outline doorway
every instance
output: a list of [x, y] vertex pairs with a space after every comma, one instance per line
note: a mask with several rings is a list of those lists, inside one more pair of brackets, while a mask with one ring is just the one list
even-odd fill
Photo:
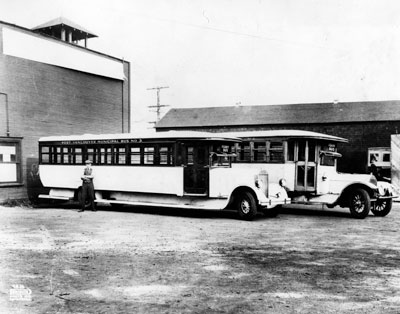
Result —
[[184, 152], [184, 194], [208, 195], [209, 177], [209, 147], [203, 143], [189, 143], [183, 146]]
[[295, 187], [296, 191], [315, 192], [316, 188], [316, 145], [314, 141], [305, 140], [303, 141], [299, 141], [297, 146], [296, 173]]

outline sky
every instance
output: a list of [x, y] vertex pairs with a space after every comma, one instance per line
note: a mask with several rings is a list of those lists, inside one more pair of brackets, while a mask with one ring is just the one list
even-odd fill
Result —
[[163, 113], [173, 108], [314, 103], [312, 102], [400, 100], [400, 1], [394, 0], [176, 0], [0, 0], [0, 20], [21, 26], [31, 28], [61, 16], [71, 20], [99, 36], [89, 40], [87, 47], [131, 62], [131, 88], [132, 130], [152, 127], [148, 122], [156, 120], [156, 115], [149, 106], [154, 106], [157, 102], [155, 87], [168, 87], [160, 91], [160, 99]]

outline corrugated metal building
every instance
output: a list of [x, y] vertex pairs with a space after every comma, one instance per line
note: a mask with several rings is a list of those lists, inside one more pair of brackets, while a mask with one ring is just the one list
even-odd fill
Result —
[[130, 115], [130, 92], [129, 88], [130, 68], [129, 62], [88, 49], [86, 40], [97, 36], [76, 24], [63, 18], [59, 18], [30, 30], [26, 28], [0, 21], [0, 201], [28, 197], [30, 187], [35, 187], [37, 182], [38, 138], [50, 135], [94, 133], [117, 133], [129, 131]]
[[391, 141], [391, 134], [397, 134], [400, 130], [400, 101], [373, 101], [371, 102], [354, 102], [320, 103], [260, 106], [243, 106], [221, 107], [171, 109], [156, 125], [157, 131], [178, 130], [204, 130], [213, 132], [255, 130], [291, 129], [306, 130], [324, 133], [349, 139], [349, 144], [341, 144], [338, 150], [343, 154], [343, 158], [339, 161], [339, 170], [345, 172], [363, 173], [367, 172], [367, 156], [369, 147], [390, 147]]

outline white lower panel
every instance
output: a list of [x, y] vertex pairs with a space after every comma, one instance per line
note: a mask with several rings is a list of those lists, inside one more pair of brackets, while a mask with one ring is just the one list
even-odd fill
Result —
[[[147, 167], [137, 166], [128, 167], [124, 166], [94, 166], [93, 169], [94, 180], [93, 181], [95, 190], [135, 192], [142, 193], [150, 193], [171, 194], [183, 196], [183, 167], [155, 167], [151, 166]], [[40, 165], [40, 177], [44, 187], [78, 189], [81, 185], [81, 178], [85, 166], [62, 165]]]

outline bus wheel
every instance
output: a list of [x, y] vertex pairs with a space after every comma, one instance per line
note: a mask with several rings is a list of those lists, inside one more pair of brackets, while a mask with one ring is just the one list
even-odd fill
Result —
[[383, 217], [387, 215], [391, 211], [392, 207], [392, 199], [387, 199], [385, 200], [377, 200], [371, 210], [375, 216]]
[[369, 194], [363, 189], [355, 189], [352, 194], [351, 192], [350, 201], [350, 210], [352, 217], [359, 219], [363, 219], [368, 216], [371, 207], [371, 203]]
[[251, 220], [256, 216], [257, 212], [257, 207], [255, 199], [253, 195], [249, 192], [243, 192], [238, 195], [236, 203], [236, 208], [238, 212], [240, 218], [246, 220]]

